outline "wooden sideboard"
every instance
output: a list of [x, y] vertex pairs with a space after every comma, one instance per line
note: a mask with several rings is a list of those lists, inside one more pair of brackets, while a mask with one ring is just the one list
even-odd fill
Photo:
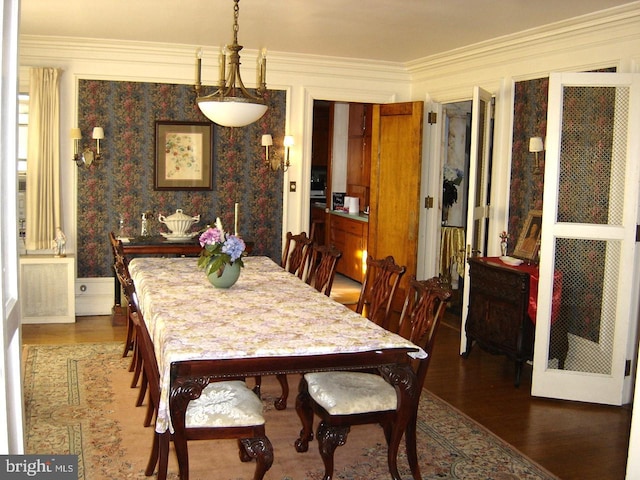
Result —
[[362, 282], [364, 278], [363, 259], [363, 253], [367, 250], [368, 227], [367, 221], [360, 216], [346, 214], [342, 215], [335, 212], [329, 215], [330, 219], [329, 234], [329, 243], [333, 245], [342, 252], [342, 256], [337, 265], [336, 271], [358, 282]]
[[474, 341], [483, 349], [495, 354], [504, 354], [516, 362], [515, 385], [519, 387], [523, 362], [533, 359], [533, 351], [535, 328], [527, 313], [528, 305], [530, 276], [528, 272], [490, 262], [482, 258], [469, 258], [469, 308], [466, 323], [467, 346], [463, 357], [469, 356]]
[[[495, 354], [502, 354], [515, 361], [515, 385], [519, 387], [523, 363], [533, 359], [535, 332], [535, 311], [537, 300], [537, 286], [538, 270], [536, 266], [524, 265], [517, 267], [508, 266], [495, 258], [469, 257], [469, 308], [465, 328], [467, 339], [465, 358], [470, 354], [474, 340], [482, 349]], [[561, 300], [561, 273], [556, 273], [552, 310], [551, 329], [551, 345], [549, 358], [558, 358], [558, 369], [563, 369], [568, 349], [567, 331], [563, 321], [558, 318], [559, 304]]]

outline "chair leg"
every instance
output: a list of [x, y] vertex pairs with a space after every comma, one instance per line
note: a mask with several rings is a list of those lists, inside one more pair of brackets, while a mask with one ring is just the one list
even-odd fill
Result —
[[127, 315], [127, 334], [124, 346], [124, 350], [122, 356], [123, 358], [127, 356], [129, 352], [133, 349], [133, 343], [134, 327], [133, 323]]
[[333, 478], [334, 464], [334, 453], [337, 447], [345, 444], [350, 428], [349, 426], [331, 426], [322, 421], [318, 427], [317, 434], [319, 449], [325, 468], [325, 472], [323, 480], [330, 480]]
[[418, 479], [422, 478], [421, 475], [418, 460], [416, 444], [417, 439], [416, 435], [417, 431], [416, 427], [417, 417], [415, 414], [409, 422], [406, 429], [405, 436], [407, 456], [409, 465], [414, 479]]
[[274, 403], [275, 408], [278, 410], [282, 410], [286, 409], [288, 396], [289, 394], [289, 389], [287, 377], [285, 374], [277, 374], [276, 377], [281, 387], [281, 396]]
[[[388, 457], [388, 467], [392, 479], [397, 480], [401, 480], [397, 466], [397, 459], [399, 447], [403, 433], [402, 430], [393, 428], [391, 425], [386, 425], [384, 429], [388, 447], [387, 455]], [[416, 460], [415, 464], [417, 469], [417, 453], [415, 450], [415, 423], [413, 433], [412, 433], [409, 426], [405, 427], [407, 436], [406, 440], [408, 443], [411, 439], [411, 435], [413, 435], [413, 453], [408, 451], [408, 457], [415, 455]], [[414, 469], [412, 465], [411, 470], [414, 474]], [[421, 477], [417, 477], [413, 477], [420, 479]], [[411, 459], [408, 460], [411, 464]]]
[[143, 425], [148, 428], [151, 424], [155, 411], [155, 407], [152, 402], [150, 397], [148, 402], [147, 409]]
[[131, 388], [136, 388], [139, 379], [142, 371], [142, 357], [140, 354], [138, 347], [136, 343], [134, 350], [134, 356], [135, 362], [133, 380], [132, 378]]
[[168, 464], [169, 451], [171, 436], [170, 432], [168, 430], [162, 434], [158, 434], [159, 436], [159, 444], [158, 475], [157, 480], [166, 480], [167, 476]]
[[136, 403], [136, 406], [140, 406], [143, 404], [146, 394], [148, 383], [146, 375], [146, 372], [142, 368], [142, 372], [140, 389]]
[[158, 462], [159, 450], [159, 440], [160, 434], [154, 431], [153, 441], [150, 455], [145, 472], [145, 476], [152, 476], [154, 472], [156, 466]]
[[256, 468], [254, 473], [253, 480], [262, 480], [267, 471], [269, 470], [273, 462], [273, 448], [271, 443], [268, 438], [266, 436], [262, 437], [247, 439], [240, 439], [238, 442], [240, 446], [240, 457], [241, 461], [247, 461], [252, 458], [256, 458]]
[[139, 354], [137, 350], [135, 339], [133, 340], [132, 349], [133, 354], [129, 367], [129, 372], [133, 372], [137, 361], [137, 357]]

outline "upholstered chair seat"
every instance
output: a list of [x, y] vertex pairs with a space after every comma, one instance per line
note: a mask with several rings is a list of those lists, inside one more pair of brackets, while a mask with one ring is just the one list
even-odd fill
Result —
[[308, 392], [312, 399], [331, 415], [349, 415], [377, 411], [396, 410], [397, 404], [397, 395], [395, 389], [379, 375], [375, 374], [355, 372], [317, 372], [304, 374], [304, 378], [308, 386]]
[[263, 414], [263, 405], [260, 399], [252, 390], [248, 388], [245, 382], [237, 380], [211, 383], [204, 388], [200, 397], [189, 402], [186, 412], [185, 423], [187, 428], [212, 427], [230, 427], [260, 425], [266, 423]]

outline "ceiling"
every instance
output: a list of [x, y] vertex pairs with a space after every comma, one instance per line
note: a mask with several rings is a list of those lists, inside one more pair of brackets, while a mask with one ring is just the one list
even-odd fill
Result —
[[[272, 52], [287, 52], [397, 62], [403, 63], [494, 38], [629, 3], [639, 3], [626, 0], [381, 0], [241, 0], [240, 5], [238, 41], [248, 49], [266, 48]], [[232, 0], [21, 0], [21, 34], [46, 35], [155, 42], [201, 46], [221, 46], [232, 41], [233, 5]]]

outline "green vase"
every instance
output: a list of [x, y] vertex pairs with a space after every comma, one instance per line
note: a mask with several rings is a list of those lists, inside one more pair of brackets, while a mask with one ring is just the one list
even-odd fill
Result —
[[219, 270], [208, 275], [208, 279], [210, 283], [214, 286], [218, 288], [228, 288], [234, 285], [237, 281], [240, 275], [241, 268], [239, 262], [234, 263], [225, 265], [221, 275], [219, 275]]

